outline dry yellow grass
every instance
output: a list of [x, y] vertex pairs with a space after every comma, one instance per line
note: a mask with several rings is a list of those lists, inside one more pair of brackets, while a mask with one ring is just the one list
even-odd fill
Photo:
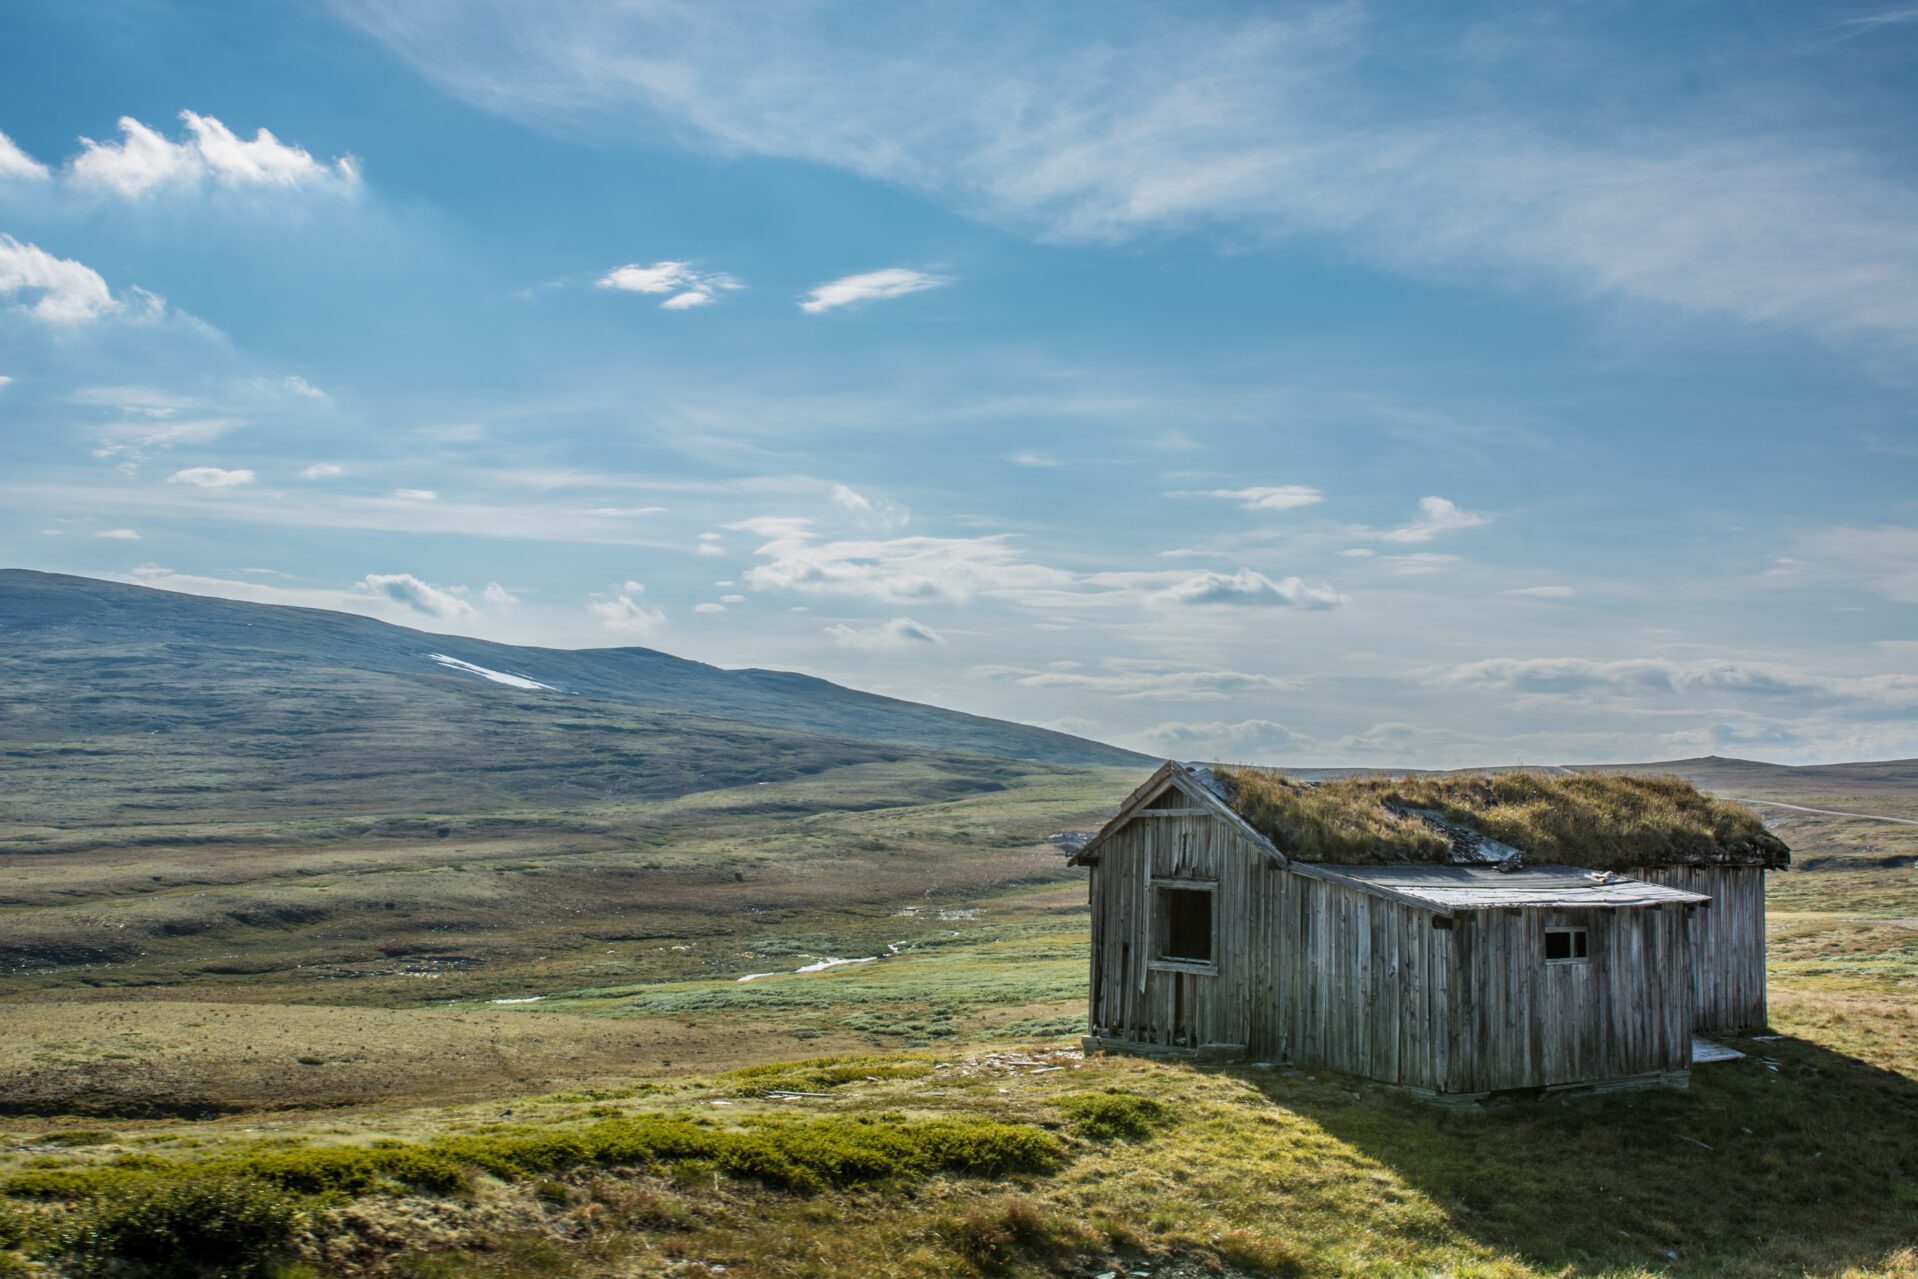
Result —
[[1729, 861], [1754, 864], [1778, 862], [1787, 851], [1750, 809], [1705, 795], [1679, 777], [1618, 774], [1545, 775], [1527, 772], [1340, 779], [1308, 785], [1262, 769], [1222, 767], [1217, 770], [1240, 814], [1285, 851], [1303, 860], [1348, 863], [1434, 862], [1448, 859], [1451, 842], [1408, 810], [1433, 810], [1449, 821], [1518, 848], [1536, 862], [1608, 868]]

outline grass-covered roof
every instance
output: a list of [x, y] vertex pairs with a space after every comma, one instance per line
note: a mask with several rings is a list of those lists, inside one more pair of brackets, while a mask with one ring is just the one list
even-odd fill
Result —
[[1639, 867], [1720, 864], [1778, 867], [1789, 863], [1789, 849], [1746, 807], [1707, 796], [1679, 777], [1608, 774], [1545, 775], [1527, 772], [1350, 778], [1309, 784], [1256, 768], [1218, 767], [1213, 770], [1232, 808], [1288, 856], [1304, 861], [1349, 864], [1440, 863], [1473, 859], [1475, 834], [1518, 848], [1529, 862], [1618, 870]]

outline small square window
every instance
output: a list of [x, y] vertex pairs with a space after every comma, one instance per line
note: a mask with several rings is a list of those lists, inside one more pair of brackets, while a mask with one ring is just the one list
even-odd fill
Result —
[[1582, 962], [1588, 959], [1588, 935], [1586, 929], [1547, 929], [1545, 935], [1545, 958], [1548, 963], [1569, 963]]
[[1213, 892], [1204, 888], [1158, 887], [1156, 901], [1159, 926], [1159, 945], [1157, 959], [1189, 963], [1213, 963]]

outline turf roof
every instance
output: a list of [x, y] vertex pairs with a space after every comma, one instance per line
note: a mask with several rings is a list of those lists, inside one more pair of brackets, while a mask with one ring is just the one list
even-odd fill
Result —
[[1301, 861], [1346, 864], [1445, 863], [1480, 859], [1475, 837], [1486, 837], [1520, 849], [1529, 862], [1615, 870], [1686, 865], [1786, 866], [1790, 850], [1746, 807], [1707, 796], [1679, 777], [1608, 774], [1547, 775], [1525, 772], [1356, 778], [1306, 784], [1260, 768], [1217, 767], [1213, 771], [1231, 808], [1287, 855]]

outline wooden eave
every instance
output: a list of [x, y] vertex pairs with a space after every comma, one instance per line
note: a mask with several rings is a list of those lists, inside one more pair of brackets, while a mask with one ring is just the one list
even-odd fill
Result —
[[[1218, 796], [1191, 778], [1192, 770], [1177, 761], [1167, 761], [1127, 797], [1114, 817], [1067, 863], [1071, 865], [1096, 865], [1098, 848], [1112, 835], [1132, 821], [1162, 813], [1169, 816], [1202, 813], [1225, 821], [1254, 843], [1266, 857], [1279, 865], [1290, 865], [1289, 860], [1273, 844], [1235, 812]], [[1171, 789], [1177, 789], [1191, 804], [1182, 810], [1156, 810], [1145, 807]]]

